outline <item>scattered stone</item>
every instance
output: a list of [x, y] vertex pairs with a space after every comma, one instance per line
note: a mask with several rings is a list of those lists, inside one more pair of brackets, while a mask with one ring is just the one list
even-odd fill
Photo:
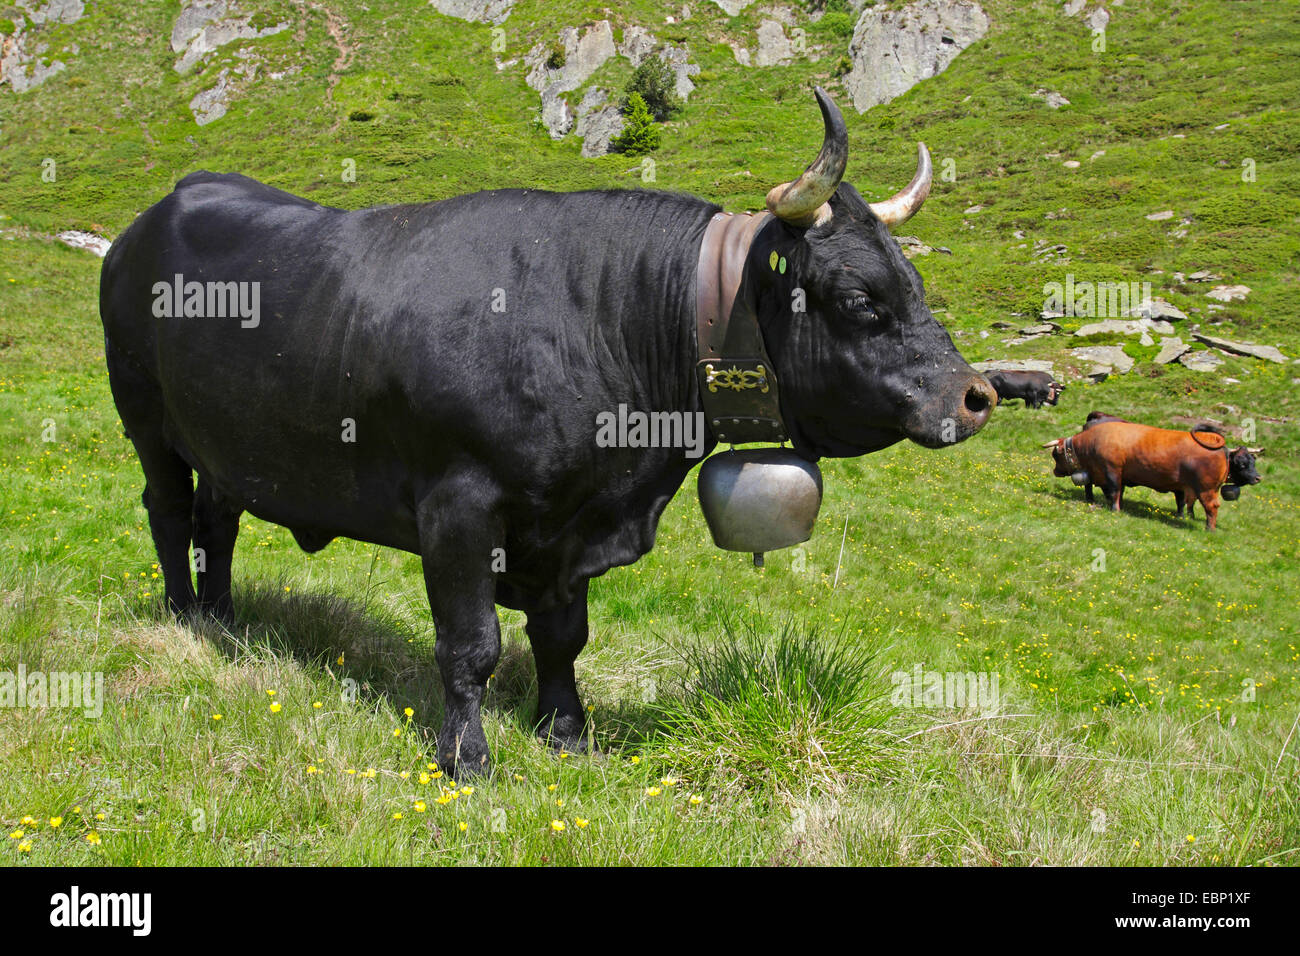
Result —
[[963, 213], [967, 215], [972, 215], [980, 213], [985, 207], [981, 204], [977, 204], [966, 208]]
[[1234, 285], [1230, 286], [1217, 286], [1205, 295], [1206, 296], [1225, 303], [1240, 299], [1244, 300], [1251, 291], [1250, 288], [1244, 285]]
[[1218, 281], [1223, 277], [1212, 273], [1207, 270], [1198, 270], [1187, 275], [1187, 280], [1191, 282], [1201, 282]]
[[960, 52], [983, 37], [989, 29], [990, 20], [978, 4], [969, 0], [917, 0], [900, 9], [890, 9], [874, 6], [864, 9], [857, 22], [848, 50], [852, 67], [843, 80], [859, 113], [899, 96], [921, 81], [942, 73]]
[[1158, 365], [1166, 365], [1172, 362], [1177, 362], [1179, 357], [1193, 348], [1181, 339], [1176, 336], [1172, 338], [1160, 338], [1160, 350], [1152, 361]]
[[1086, 0], [1068, 0], [1064, 8], [1064, 12], [1067, 17], [1073, 17], [1078, 15], [1083, 10], [1086, 5]]
[[1162, 221], [1170, 219], [1174, 216], [1174, 212], [1171, 210], [1164, 210], [1149, 214], [1144, 217], [1149, 221]]
[[1221, 131], [1227, 129], [1229, 126], [1229, 124], [1225, 123], [1214, 127], [1214, 131]]
[[1108, 378], [1113, 371], [1112, 367], [1104, 365], [1094, 365], [1086, 374], [1086, 378], [1094, 384], [1100, 384]]
[[498, 25], [508, 19], [516, 0], [429, 0], [430, 4], [439, 12], [445, 15], [472, 22], [490, 22]]
[[1075, 169], [1080, 168], [1081, 164], [1078, 160], [1068, 160], [1063, 163], [1064, 168]]
[[1129, 310], [1128, 315], [1134, 318], [1147, 319], [1158, 321], [1183, 321], [1187, 320], [1187, 315], [1166, 301], [1158, 297], [1140, 303]]
[[1062, 106], [1066, 105], [1070, 105], [1070, 101], [1059, 93], [1040, 88], [1030, 95], [1035, 98], [1044, 99], [1047, 106], [1053, 109], [1058, 109]]
[[714, 4], [723, 10], [729, 16], [734, 17], [755, 1], [753, 0], [713, 0]]
[[1204, 372], [1212, 372], [1223, 364], [1223, 359], [1214, 352], [1207, 350], [1198, 350], [1184, 352], [1177, 360], [1189, 370]]
[[1110, 16], [1109, 12], [1103, 7], [1099, 7], [1094, 10], [1085, 18], [1085, 22], [1091, 31], [1104, 31], [1109, 22]]
[[1133, 368], [1134, 360], [1125, 353], [1121, 346], [1089, 346], [1069, 350], [1070, 357], [1081, 362], [1091, 362], [1100, 365], [1108, 366], [1121, 374], [1126, 374]]
[[747, 49], [731, 41], [730, 45], [737, 63], [747, 67], [751, 65], [751, 55]]
[[111, 245], [111, 240], [89, 233], [73, 230], [57, 233], [56, 239], [73, 248], [84, 249], [101, 258], [105, 256]]
[[1287, 357], [1275, 347], [1259, 345], [1251, 343], [1241, 343], [1196, 332], [1191, 335], [1198, 341], [1230, 353], [1283, 364], [1288, 361]]
[[1042, 371], [1056, 375], [1052, 360], [1032, 360], [1026, 359], [1024, 360], [993, 360], [971, 363], [973, 368], [981, 372], [985, 372], [993, 370], [1020, 371]]
[[1038, 336], [1050, 334], [1056, 331], [1060, 330], [1061, 326], [1055, 323], [1042, 323], [1033, 325], [1022, 327], [1020, 333], [1026, 336]]
[[1106, 154], [1106, 150], [1099, 150], [1090, 155], [1090, 161], [1094, 161], [1099, 158]]
[[990, 328], [1002, 331], [1015, 329], [1016, 327], [1013, 323], [1002, 321], [995, 321], [990, 324]]
[[1081, 326], [1074, 334], [1077, 337], [1089, 337], [1102, 334], [1140, 335], [1150, 332], [1168, 335], [1174, 332], [1173, 326], [1166, 322], [1147, 319], [1108, 319]]

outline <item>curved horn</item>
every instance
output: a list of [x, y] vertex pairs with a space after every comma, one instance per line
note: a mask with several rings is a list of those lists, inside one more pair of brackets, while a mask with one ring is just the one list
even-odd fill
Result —
[[929, 151], [923, 142], [918, 142], [918, 164], [916, 173], [910, 183], [902, 190], [888, 200], [869, 204], [872, 211], [884, 224], [891, 226], [903, 223], [918, 211], [928, 196], [932, 185], [932, 165]]
[[1250, 447], [1248, 446], [1246, 450], [1253, 455], [1259, 456], [1263, 455], [1264, 451], [1264, 447]]
[[766, 196], [766, 206], [777, 217], [793, 225], [810, 226], [830, 216], [828, 202], [843, 177], [847, 165], [848, 143], [847, 130], [841, 113], [825, 91], [817, 87], [815, 93], [821, 111], [824, 124], [824, 141], [817, 157], [796, 180], [773, 187]]
[[1044, 443], [1039, 447], [1047, 448], [1056, 447], [1060, 443], [1061, 439], [1058, 438]]

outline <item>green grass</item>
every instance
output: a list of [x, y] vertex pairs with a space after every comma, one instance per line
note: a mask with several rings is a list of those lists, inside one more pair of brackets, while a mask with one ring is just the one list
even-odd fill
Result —
[[[489, 28], [440, 18], [421, 2], [328, 0], [345, 21], [350, 60], [327, 98], [337, 53], [318, 9], [246, 0], [242, 8], [292, 16], [301, 29], [249, 44], [267, 61], [224, 119], [199, 129], [185, 104], [236, 59], [231, 46], [186, 78], [171, 71], [171, 3], [97, 4], [59, 36], [80, 46], [67, 70], [26, 95], [0, 94], [0, 670], [102, 671], [106, 708], [97, 720], [71, 710], [0, 708], [0, 859], [9, 864], [514, 863], [1293, 864], [1300, 846], [1296, 751], [1300, 505], [1295, 368], [1230, 357], [1215, 375], [1143, 364], [1098, 386], [1073, 385], [1057, 408], [1002, 407], [976, 439], [940, 453], [904, 445], [859, 460], [824, 462], [826, 497], [816, 536], [800, 550], [770, 555], [764, 571], [712, 546], [690, 479], [666, 512], [653, 553], [592, 583], [590, 644], [577, 665], [598, 754], [556, 758], [531, 737], [532, 667], [519, 613], [501, 611], [505, 645], [484, 714], [498, 769], [468, 793], [425, 774], [442, 701], [418, 559], [346, 540], [308, 557], [285, 530], [246, 517], [236, 556], [237, 628], [181, 627], [164, 616], [137, 466], [108, 394], [97, 308], [98, 259], [42, 238], [66, 227], [115, 234], [193, 168], [237, 170], [326, 203], [348, 206], [437, 198], [488, 186], [640, 186], [639, 167], [620, 156], [581, 160], [576, 139], [553, 142], [537, 124], [521, 67], [494, 68], [569, 25], [605, 16], [599, 3], [521, 1], [506, 24], [507, 50], [493, 54]], [[1297, 26], [1282, 4], [1189, 2], [1114, 7], [1106, 55], [1091, 54], [1088, 33], [1051, 4], [986, 3], [995, 27], [941, 76], [862, 116], [850, 113], [850, 179], [874, 198], [908, 179], [917, 138], [956, 168], [905, 231], [954, 251], [915, 260], [967, 358], [1060, 357], [1064, 338], [1008, 347], [987, 324], [1041, 308], [1043, 283], [1064, 278], [1141, 281], [1215, 331], [1300, 352]], [[753, 40], [757, 6], [734, 18], [701, 4], [678, 30], [708, 77], [665, 130], [656, 184], [748, 209], [814, 154], [820, 134], [807, 85], [822, 82], [847, 110], [828, 31], [806, 24], [822, 59], [766, 70], [737, 68], [724, 37]], [[1171, 497], [1133, 489], [1120, 516], [1085, 507], [1076, 488], [1053, 478], [1041, 441], [1074, 431], [1093, 407], [1160, 425], [1185, 415], [1256, 425], [1264, 481], [1222, 508], [1218, 534], [1173, 516]], [[920, 666], [929, 671], [997, 673], [1002, 696], [997, 712], [892, 706], [890, 674]], [[1200, 285], [1173, 286], [1172, 273], [1206, 267], [1252, 294], [1211, 316]], [[666, 36], [661, 4], [637, 0], [610, 16]], [[1067, 262], [1033, 263], [1035, 240], [1068, 246]], [[592, 80], [619, 90], [632, 70], [619, 58]], [[1055, 88], [1072, 104], [1054, 112], [1028, 93]], [[59, 164], [55, 183], [40, 181], [45, 156]], [[357, 160], [357, 183], [340, 181], [345, 158]]]

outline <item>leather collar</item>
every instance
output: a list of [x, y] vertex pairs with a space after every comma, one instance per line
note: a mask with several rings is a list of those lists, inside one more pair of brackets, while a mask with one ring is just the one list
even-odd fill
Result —
[[1078, 457], [1073, 445], [1073, 438], [1076, 436], [1070, 436], [1064, 439], [1062, 446], [1063, 453], [1066, 461], [1067, 467], [1071, 467], [1077, 470], [1080, 464]]
[[697, 379], [705, 415], [716, 441], [728, 443], [785, 442], [789, 435], [781, 416], [776, 375], [764, 345], [754, 305], [756, 298], [755, 280], [748, 267], [750, 249], [760, 229], [774, 219], [770, 213], [732, 214], [719, 212], [709, 222], [701, 244], [697, 269]]

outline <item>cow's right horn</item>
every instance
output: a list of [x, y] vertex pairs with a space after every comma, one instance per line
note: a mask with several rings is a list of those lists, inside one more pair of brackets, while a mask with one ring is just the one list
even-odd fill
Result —
[[1044, 443], [1039, 447], [1046, 448], [1050, 448], [1055, 447], [1059, 445], [1061, 440], [1059, 439], [1054, 439]]
[[777, 217], [793, 225], [809, 227], [830, 217], [829, 200], [841, 181], [847, 165], [848, 143], [847, 130], [841, 113], [825, 91], [817, 87], [815, 93], [824, 121], [824, 141], [818, 156], [796, 180], [773, 187], [766, 196], [766, 207]]

